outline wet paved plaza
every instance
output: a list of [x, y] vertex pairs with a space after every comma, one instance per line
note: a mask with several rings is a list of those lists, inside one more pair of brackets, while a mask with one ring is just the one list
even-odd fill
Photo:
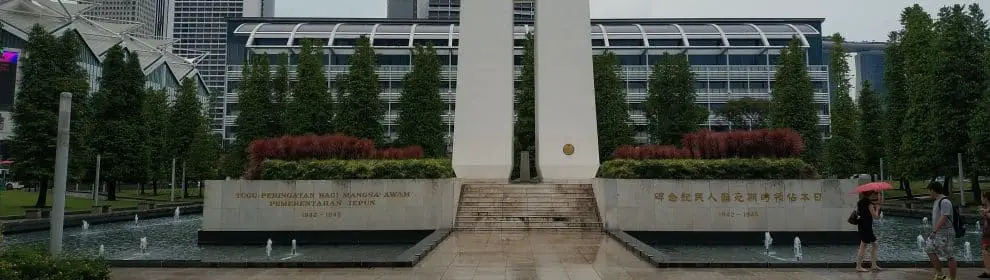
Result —
[[[494, 232], [454, 232], [421, 262], [412, 268], [338, 269], [249, 269], [163, 268], [159, 269], [141, 268], [113, 268], [113, 279], [124, 280], [208, 280], [234, 279], [239, 280], [260, 279], [301, 279], [305, 280], [330, 279], [367, 280], [404, 279], [503, 279], [510, 280], [535, 279], [592, 280], [655, 279], [800, 280], [833, 279], [923, 280], [932, 278], [928, 271], [919, 269], [891, 269], [876, 273], [856, 273], [849, 269], [669, 269], [653, 268], [635, 256], [616, 241], [602, 233], [572, 232]], [[977, 279], [978, 269], [960, 269], [960, 279]]]

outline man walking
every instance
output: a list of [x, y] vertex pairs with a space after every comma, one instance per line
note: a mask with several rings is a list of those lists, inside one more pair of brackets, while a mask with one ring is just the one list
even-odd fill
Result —
[[[936, 182], [932, 182], [927, 187], [931, 197], [934, 201], [932, 209], [932, 217], [933, 225], [932, 230], [926, 241], [926, 251], [933, 266], [936, 280], [943, 280], [947, 279], [952, 280], [956, 279], [957, 263], [953, 255], [952, 245], [955, 234], [951, 219], [952, 219], [952, 204], [943, 192], [945, 192], [941, 184]], [[945, 259], [949, 267], [949, 272], [948, 279], [942, 272], [942, 265], [940, 259]]]

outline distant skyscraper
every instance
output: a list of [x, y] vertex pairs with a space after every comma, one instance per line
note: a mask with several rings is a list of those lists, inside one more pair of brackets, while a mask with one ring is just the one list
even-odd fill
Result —
[[151, 36], [159, 39], [171, 37], [171, 17], [172, 1], [166, 0], [90, 0], [88, 1], [98, 4], [84, 14], [95, 17], [130, 22], [141, 24], [141, 26], [131, 32]]
[[[387, 4], [388, 18], [416, 18], [439, 19], [459, 19], [460, 13], [460, 4], [462, 0], [388, 0]], [[515, 0], [515, 18], [525, 20], [534, 20], [534, 0]]]
[[[174, 19], [173, 38], [178, 39], [173, 52], [185, 57], [200, 59], [198, 68], [210, 92], [221, 93], [225, 92], [227, 18], [254, 17], [274, 17], [274, 0], [171, 0], [174, 4]], [[223, 94], [214, 98], [210, 112], [214, 120], [212, 128], [217, 131], [221, 131], [223, 124]]]

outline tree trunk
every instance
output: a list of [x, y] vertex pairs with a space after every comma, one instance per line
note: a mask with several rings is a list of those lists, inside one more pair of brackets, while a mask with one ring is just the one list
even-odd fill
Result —
[[114, 179], [112, 179], [107, 181], [106, 190], [107, 201], [117, 201], [116, 197], [117, 181]]
[[154, 179], [152, 184], [153, 188], [153, 195], [156, 196], [158, 195], [158, 179]]
[[912, 188], [911, 188], [909, 180], [905, 179], [901, 178], [903, 179], [900, 179], [900, 185], [903, 187], [908, 198], [909, 199], [913, 199], [914, 197], [913, 193], [912, 192]]
[[944, 191], [945, 191], [944, 195], [948, 196], [946, 197], [951, 197], [952, 191], [952, 178], [948, 176], [944, 176]]
[[188, 182], [184, 181], [182, 183], [182, 189], [183, 195], [182, 193], [182, 198], [188, 198]]
[[203, 189], [205, 186], [205, 180], [201, 180], [200, 182], [199, 180], [199, 187], [198, 185], [199, 193], [199, 197], [202, 198], [203, 198]]
[[38, 185], [38, 189], [39, 193], [36, 201], [35, 206], [40, 208], [46, 206], [48, 189], [48, 181], [46, 180], [41, 180]]
[[139, 196], [144, 196], [145, 194], [145, 181], [144, 183], [143, 181], [139, 183]]
[[976, 202], [982, 204], [982, 192], [979, 180], [979, 176], [980, 176], [979, 172], [971, 172], [971, 176], [972, 192]]

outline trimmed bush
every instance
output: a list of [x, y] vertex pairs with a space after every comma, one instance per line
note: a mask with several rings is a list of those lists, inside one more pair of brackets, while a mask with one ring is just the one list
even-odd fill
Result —
[[63, 257], [55, 258], [48, 254], [41, 248], [9, 248], [0, 253], [0, 279], [23, 280], [45, 279], [60, 280], [105, 280], [110, 279], [110, 272], [109, 267], [104, 261], [97, 259], [84, 259]]
[[681, 143], [682, 147], [650, 145], [636, 147], [630, 146], [623, 146], [618, 148], [614, 155], [616, 159], [713, 159], [740, 158], [790, 158], [799, 157], [804, 150], [804, 146], [801, 136], [796, 131], [789, 129], [760, 130], [746, 131], [713, 132], [709, 130], [703, 130], [683, 135]]
[[262, 165], [261, 180], [311, 180], [356, 179], [429, 179], [450, 178], [454, 176], [450, 161], [443, 159], [413, 159], [409, 160], [311, 160], [297, 161], [265, 160]]
[[694, 159], [650, 160], [615, 160], [604, 162], [599, 170], [599, 177], [621, 179], [813, 179], [818, 177], [817, 172], [812, 166], [799, 159], [746, 159], [734, 158], [732, 159], [704, 160]]

